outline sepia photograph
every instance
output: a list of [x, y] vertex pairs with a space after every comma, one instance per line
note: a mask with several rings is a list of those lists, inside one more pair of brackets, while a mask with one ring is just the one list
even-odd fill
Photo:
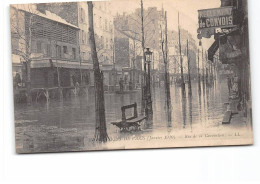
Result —
[[251, 83], [249, 41], [248, 10], [247, 0], [113, 0], [107, 1], [54, 2], [48, 3], [10, 4], [10, 34], [13, 86], [15, 143], [16, 153], [78, 152], [87, 151], [193, 147], [253, 145], [253, 137]]

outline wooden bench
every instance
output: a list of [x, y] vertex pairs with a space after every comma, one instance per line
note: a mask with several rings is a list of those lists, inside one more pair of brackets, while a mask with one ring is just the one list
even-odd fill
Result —
[[[146, 120], [146, 116], [138, 116], [137, 109], [137, 104], [135, 103], [133, 104], [121, 107], [122, 115], [122, 120], [117, 122], [112, 122], [111, 124], [116, 126], [122, 131], [129, 131], [131, 127], [132, 128], [137, 131], [138, 130], [140, 130], [140, 124], [145, 118]], [[134, 115], [132, 117], [128, 118], [126, 118], [126, 110], [133, 108], [134, 108]]]

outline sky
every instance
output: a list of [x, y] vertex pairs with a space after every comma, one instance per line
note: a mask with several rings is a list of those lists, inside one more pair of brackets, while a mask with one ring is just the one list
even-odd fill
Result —
[[[168, 27], [169, 29], [177, 31], [178, 25], [178, 11], [180, 14], [180, 27], [184, 29], [189, 31], [193, 36], [196, 41], [197, 39], [198, 17], [198, 10], [203, 9], [207, 9], [220, 7], [220, 0], [143, 0], [144, 7], [145, 9], [149, 7], [155, 7], [155, 6], [159, 9], [163, 8], [167, 11], [168, 15]], [[112, 0], [112, 4], [111, 11], [115, 13], [117, 12], [121, 14], [124, 12], [129, 13], [133, 12], [136, 8], [140, 8], [140, 0]], [[210, 47], [214, 40], [213, 38], [209, 39], [202, 39], [203, 45], [207, 50]]]

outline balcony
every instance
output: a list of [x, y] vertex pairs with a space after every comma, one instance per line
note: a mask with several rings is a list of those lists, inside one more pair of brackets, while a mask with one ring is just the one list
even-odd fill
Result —
[[32, 60], [31, 64], [31, 68], [45, 68], [58, 67], [74, 69], [88, 69], [92, 70], [93, 69], [93, 65], [89, 63], [80, 63], [80, 62], [76, 60], [72, 60], [60, 58], [45, 58], [41, 59], [36, 59]]

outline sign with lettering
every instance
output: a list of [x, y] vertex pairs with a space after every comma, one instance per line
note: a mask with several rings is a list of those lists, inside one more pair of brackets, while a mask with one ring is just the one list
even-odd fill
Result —
[[215, 31], [216, 34], [228, 34], [237, 30], [239, 29], [237, 28], [239, 27], [235, 26], [231, 28], [216, 28]]
[[232, 27], [233, 25], [233, 7], [220, 7], [222, 8], [208, 9], [198, 10], [199, 25], [199, 29], [210, 28], [221, 28]]

